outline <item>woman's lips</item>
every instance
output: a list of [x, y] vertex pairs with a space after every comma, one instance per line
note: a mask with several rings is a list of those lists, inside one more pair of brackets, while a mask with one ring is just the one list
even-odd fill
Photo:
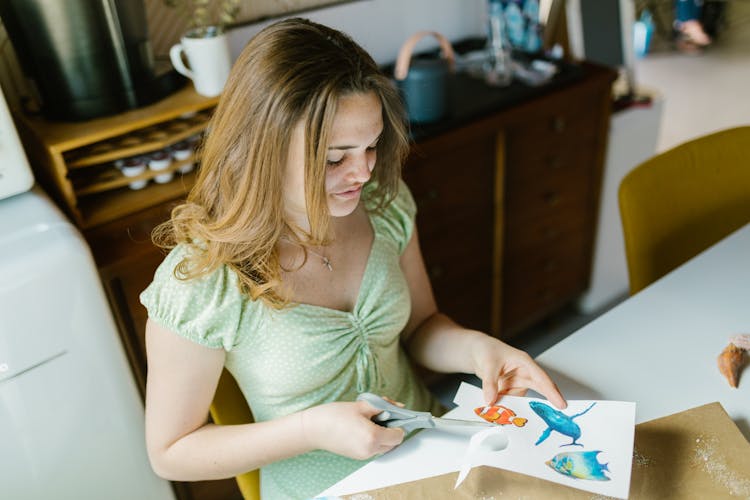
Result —
[[334, 193], [336, 196], [349, 199], [357, 197], [361, 194], [362, 186], [359, 186], [359, 187], [349, 190]]

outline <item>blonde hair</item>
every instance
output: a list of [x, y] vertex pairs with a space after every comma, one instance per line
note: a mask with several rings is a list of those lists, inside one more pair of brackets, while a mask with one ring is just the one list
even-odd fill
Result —
[[[304, 245], [320, 245], [329, 241], [330, 216], [326, 200], [325, 183], [327, 144], [339, 97], [354, 93], [374, 92], [381, 100], [384, 129], [377, 146], [377, 160], [370, 182], [374, 182], [374, 189], [368, 191], [367, 208], [380, 209], [396, 195], [403, 162], [408, 151], [408, 134], [403, 106], [392, 82], [380, 72], [372, 58], [348, 36], [336, 30], [307, 20], [297, 18], [282, 21], [265, 28], [248, 43], [233, 66], [224, 90], [210, 123], [201, 150], [201, 166], [196, 181], [185, 202], [174, 209], [170, 220], [156, 228], [153, 235], [156, 245], [168, 248], [185, 243], [190, 250], [174, 271], [178, 279], [190, 279], [208, 274], [224, 264], [238, 273], [241, 292], [279, 308], [287, 303], [279, 293], [281, 270], [277, 249], [278, 240], [284, 236]], [[305, 193], [310, 229], [300, 240], [299, 228], [291, 226], [284, 216], [282, 190], [286, 161], [293, 129], [300, 120], [305, 120]]]

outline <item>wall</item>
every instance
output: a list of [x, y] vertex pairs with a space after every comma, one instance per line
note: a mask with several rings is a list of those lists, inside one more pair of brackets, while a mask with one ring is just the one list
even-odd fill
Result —
[[[180, 36], [192, 24], [202, 25], [222, 22], [225, 15], [232, 15], [233, 22], [244, 23], [249, 20], [258, 20], [266, 17], [286, 15], [288, 13], [309, 10], [330, 4], [362, 0], [215, 0], [204, 7], [185, 8], [185, 6], [200, 4], [197, 0], [181, 0], [176, 7], [169, 7], [166, 0], [142, 0], [145, 8], [150, 30], [150, 38], [154, 53], [157, 58], [161, 55], [168, 54], [170, 47], [179, 40]], [[232, 14], [234, 8], [238, 9]]]
[[[306, 13], [305, 17], [341, 30], [349, 34], [369, 52], [378, 63], [383, 64], [393, 62], [402, 43], [414, 32], [425, 29], [439, 31], [450, 40], [456, 40], [470, 36], [475, 36], [484, 34], [485, 0], [366, 0], [336, 6]], [[238, 55], [245, 43], [268, 22], [235, 29], [231, 34], [230, 42], [234, 58]], [[417, 50], [437, 46], [430, 40], [426, 40], [418, 45]]]
[[7, 101], [11, 108], [17, 107], [22, 95], [28, 95], [27, 83], [21, 71], [20, 67], [4, 26], [0, 23], [0, 85]]
[[[485, 0], [361, 0], [304, 13], [304, 16], [347, 32], [367, 50], [371, 53], [377, 62], [382, 64], [394, 61], [399, 47], [407, 37], [418, 30], [427, 29], [439, 31], [452, 40], [483, 34]], [[0, 22], [0, 85], [11, 107], [17, 107], [22, 96], [29, 96], [29, 91], [4, 28]], [[229, 33], [232, 52], [235, 58], [250, 38], [269, 22], [235, 28]], [[417, 50], [434, 46], [433, 41], [427, 40], [418, 45]]]

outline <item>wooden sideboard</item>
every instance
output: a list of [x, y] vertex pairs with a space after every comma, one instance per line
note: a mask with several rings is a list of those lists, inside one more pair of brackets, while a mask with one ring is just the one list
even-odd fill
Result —
[[532, 89], [519, 86], [509, 89], [491, 89], [463, 74], [453, 78], [448, 118], [439, 123], [414, 129], [416, 141], [403, 175], [417, 199], [421, 246], [440, 308], [462, 324], [488, 332], [512, 343], [525, 329], [571, 302], [588, 287], [603, 165], [609, 124], [614, 71], [586, 63], [568, 69], [569, 73], [554, 88]]
[[[505, 89], [493, 89], [465, 75], [454, 75], [450, 83], [448, 114], [441, 122], [413, 127], [414, 145], [403, 172], [417, 202], [420, 239], [425, 260], [440, 308], [463, 325], [487, 331], [512, 343], [523, 334], [523, 330], [576, 298], [588, 285], [610, 111], [610, 92], [615, 72], [597, 65], [571, 65], [551, 84], [542, 88], [528, 88], [517, 84]], [[192, 174], [179, 180], [172, 198], [146, 202], [147, 188], [142, 194], [125, 192], [126, 186], [118, 186], [114, 193], [141, 203], [128, 210], [127, 206], [100, 211], [95, 204], [86, 205], [87, 211], [76, 211], [76, 189], [67, 181], [63, 188], [46, 185], [50, 191], [65, 194], [66, 211], [78, 222], [94, 256], [139, 387], [145, 391], [146, 366], [144, 337], [146, 314], [137, 297], [149, 283], [164, 254], [149, 242], [152, 227], [165, 220], [192, 181]], [[37, 153], [41, 178], [52, 183], [69, 168], [97, 163], [85, 159], [86, 147], [109, 138], [100, 132], [93, 140], [70, 143], [76, 155], [50, 149], [44, 154]], [[233, 480], [197, 483], [175, 483], [180, 499], [241, 499]], [[213, 102], [181, 98], [177, 101], [188, 106], [166, 112], [158, 106], [139, 111], [135, 116], [149, 128], [163, 121], [179, 119], [188, 111], [209, 111]], [[45, 138], [33, 121], [25, 123], [25, 134], [34, 146], [45, 148]], [[118, 138], [137, 132], [138, 127], [120, 119], [110, 136]], [[98, 158], [108, 161], [124, 155], [108, 151]], [[162, 194], [165, 188], [155, 185], [154, 194]], [[163, 143], [146, 144], [138, 152]]]

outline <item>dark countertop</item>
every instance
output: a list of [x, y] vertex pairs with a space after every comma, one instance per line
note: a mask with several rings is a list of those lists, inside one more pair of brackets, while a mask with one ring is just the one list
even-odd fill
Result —
[[[424, 124], [411, 123], [411, 138], [417, 142], [440, 134], [523, 102], [545, 94], [574, 82], [581, 80], [586, 75], [586, 69], [579, 64], [557, 60], [558, 72], [548, 83], [541, 86], [533, 87], [515, 80], [507, 87], [493, 87], [488, 85], [481, 79], [462, 72], [450, 74], [446, 85], [447, 93], [446, 112], [444, 117], [438, 121]], [[469, 39], [454, 43], [454, 49], [458, 55], [484, 47], [484, 41], [480, 39]], [[437, 50], [421, 54], [416, 57], [437, 57]], [[393, 66], [387, 66], [382, 69], [389, 76], [393, 74]], [[514, 54], [514, 58], [528, 57], [521, 54]]]
[[517, 81], [513, 81], [510, 86], [502, 88], [491, 87], [479, 79], [464, 73], [457, 73], [449, 76], [447, 84], [447, 99], [446, 114], [441, 120], [427, 124], [411, 123], [411, 136], [416, 141], [427, 139], [531, 99], [545, 94], [579, 80], [585, 75], [584, 69], [579, 65], [565, 64], [549, 83], [538, 87], [531, 87]]

